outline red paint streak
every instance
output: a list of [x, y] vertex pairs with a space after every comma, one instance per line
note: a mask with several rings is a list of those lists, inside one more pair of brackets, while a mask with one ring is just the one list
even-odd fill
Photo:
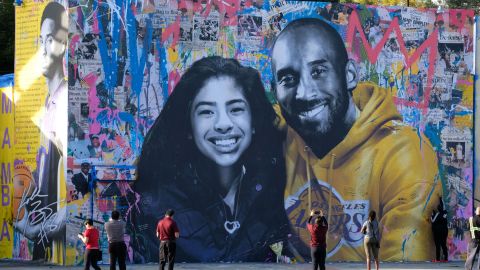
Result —
[[131, 6], [132, 12], [135, 17], [138, 13], [138, 11], [136, 5], [135, 6], [132, 2]]
[[22, 239], [21, 241], [20, 239], [19, 257], [19, 258], [23, 259], [28, 260], [32, 258], [31, 253], [29, 249], [27, 240], [26, 239]]
[[173, 92], [174, 88], [180, 79], [181, 76], [177, 70], [172, 70], [169, 74], [168, 89], [168, 93], [169, 95]]
[[99, 113], [98, 107], [100, 103], [100, 102], [97, 96], [96, 85], [97, 77], [95, 72], [92, 72], [84, 77], [84, 81], [86, 82], [89, 87], [88, 94], [89, 114], [89, 118], [93, 121], [90, 125], [89, 130], [89, 134], [97, 134], [100, 132], [101, 126], [96, 120], [97, 116]]
[[114, 138], [116, 143], [123, 148], [124, 147], [126, 146], [126, 143], [123, 137], [119, 135], [116, 135]]
[[233, 26], [237, 25], [236, 14], [240, 9], [240, 2], [239, 0], [209, 0], [208, 4], [212, 1], [214, 5], [218, 8], [219, 12], [224, 19], [223, 21], [223, 25], [226, 26]]
[[373, 49], [371, 46], [366, 37], [358, 15], [356, 11], [353, 11], [350, 17], [346, 36], [347, 48], [348, 53], [351, 53], [354, 40], [355, 32], [358, 33], [369, 60], [372, 64], [376, 62], [381, 51], [388, 40], [391, 33], [394, 32], [397, 38], [397, 42], [404, 57], [405, 61], [405, 68], [409, 68], [418, 60], [419, 60], [423, 52], [430, 48], [429, 57], [428, 56], [429, 65], [427, 73], [427, 83], [423, 101], [419, 102], [410, 101], [396, 97], [394, 97], [394, 100], [397, 105], [403, 105], [420, 108], [426, 112], [428, 105], [428, 98], [430, 95], [437, 53], [438, 37], [438, 29], [435, 29], [427, 39], [410, 55], [405, 45], [397, 17], [394, 18], [378, 44]]
[[73, 57], [74, 57], [75, 53], [76, 45], [80, 43], [80, 36], [78, 34], [74, 35], [71, 39], [70, 44], [69, 48], [70, 46], [70, 56]]
[[180, 35], [180, 16], [177, 16], [175, 22], [166, 27], [162, 33], [162, 43], [164, 43], [168, 40], [170, 36], [174, 36], [171, 38], [173, 38], [172, 42], [171, 47], [174, 48], [178, 42]]
[[[200, 13], [204, 18], [208, 17], [212, 9], [212, 6], [215, 6], [218, 11], [220, 15], [220, 20], [223, 24], [223, 26], [233, 26], [237, 25], [237, 18], [236, 14], [240, 9], [240, 0], [205, 0], [201, 1], [183, 0], [179, 0], [178, 5], [178, 10], [180, 10], [184, 13]], [[177, 16], [175, 22], [167, 26], [164, 30], [162, 34], [162, 43], [166, 42], [172, 35], [173, 37], [171, 48], [175, 47], [178, 42], [179, 38], [180, 28], [180, 18], [181, 17]]]
[[[72, 169], [73, 169], [75, 165], [74, 164], [74, 160], [73, 156], [68, 156], [67, 159], [67, 168]], [[80, 166], [77, 167], [80, 168]]]
[[[192, 1], [183, 0], [179, 0], [178, 5], [178, 10], [182, 11], [183, 13], [187, 13], [190, 11], [201, 11], [201, 8], [200, 1], [196, 1], [195, 3]], [[197, 10], [198, 9], [200, 10]]]
[[103, 199], [97, 199], [97, 203], [98, 209], [100, 212], [106, 212], [114, 209], [114, 202], [110, 199], [105, 199], [101, 198]]
[[[219, 13], [221, 18], [223, 18], [223, 26], [233, 26], [237, 25], [236, 14], [241, 8], [240, 4], [240, 0], [202, 0], [198, 1], [186, 0], [179, 0], [178, 9], [185, 13], [199, 13], [205, 18], [209, 16], [213, 5]], [[252, 2], [253, 1], [249, 0], [245, 3], [245, 7], [249, 7], [252, 6]]]
[[455, 25], [458, 29], [462, 29], [467, 21], [469, 16], [473, 21], [474, 15], [474, 11], [472, 10], [464, 10], [454, 9], [450, 9], [449, 12], [450, 25]]
[[134, 154], [130, 147], [129, 146], [125, 146], [124, 149], [122, 156], [123, 158], [127, 158], [133, 155]]
[[95, 34], [99, 34], [98, 17], [97, 11], [98, 12], [97, 10], [96, 10], [93, 15], [93, 21], [92, 32]]

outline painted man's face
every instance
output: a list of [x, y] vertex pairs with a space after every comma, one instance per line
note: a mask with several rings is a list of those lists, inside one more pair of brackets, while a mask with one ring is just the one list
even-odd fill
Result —
[[205, 84], [199, 91], [192, 104], [191, 115], [192, 134], [196, 145], [201, 153], [218, 165], [224, 167], [228, 167], [234, 165], [249, 146], [252, 139], [252, 119], [250, 106], [246, 99], [240, 86], [231, 77], [223, 76], [208, 79]]
[[84, 174], [88, 174], [88, 173], [90, 169], [90, 165], [88, 164], [82, 164], [81, 166], [81, 170]]
[[273, 49], [272, 57], [273, 71], [276, 81], [276, 97], [289, 124], [301, 135], [325, 135], [331, 132], [344, 119], [348, 106], [349, 93], [347, 89], [345, 63], [339, 59], [335, 46], [324, 31], [316, 29], [300, 29], [283, 34], [277, 41]]
[[97, 148], [101, 145], [100, 144], [99, 138], [96, 137], [92, 139], [92, 146], [96, 148]]
[[65, 49], [65, 45], [63, 41], [59, 39], [57, 32], [59, 32], [55, 30], [55, 21], [47, 17], [42, 23], [40, 32], [39, 41], [40, 46], [39, 47], [41, 60], [42, 64], [41, 69], [42, 69], [42, 73], [45, 77], [49, 78], [53, 77], [55, 70], [58, 69], [58, 65], [62, 66], [62, 61]]

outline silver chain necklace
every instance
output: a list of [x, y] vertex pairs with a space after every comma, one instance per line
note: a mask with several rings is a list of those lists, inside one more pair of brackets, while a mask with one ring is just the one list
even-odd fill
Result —
[[226, 209], [225, 204], [223, 205], [224, 209], [225, 217], [224, 227], [226, 231], [230, 234], [232, 234], [237, 230], [240, 228], [240, 223], [237, 219], [240, 194], [241, 187], [242, 181], [246, 171], [245, 167], [242, 164], [242, 171], [240, 177], [237, 191], [235, 195], [235, 199], [233, 211], [234, 220], [231, 221], [227, 219], [227, 213]]

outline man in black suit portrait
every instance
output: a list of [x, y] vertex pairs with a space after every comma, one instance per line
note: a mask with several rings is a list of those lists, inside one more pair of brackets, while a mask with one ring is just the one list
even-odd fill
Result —
[[74, 185], [77, 192], [82, 194], [82, 198], [83, 197], [89, 192], [89, 183], [92, 181], [90, 173], [89, 175], [90, 168], [90, 164], [87, 162], [83, 162], [81, 165], [81, 172], [78, 173], [73, 175], [72, 180], [73, 185]]

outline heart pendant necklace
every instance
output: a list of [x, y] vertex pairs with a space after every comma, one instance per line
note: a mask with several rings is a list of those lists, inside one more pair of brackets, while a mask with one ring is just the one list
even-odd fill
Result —
[[225, 221], [224, 226], [225, 230], [230, 234], [233, 234], [236, 230], [240, 228], [240, 224], [239, 222], [235, 220], [233, 221], [227, 221], [229, 220]]
[[233, 212], [234, 220], [231, 221], [227, 219], [227, 213], [226, 208], [224, 203], [224, 210], [226, 219], [224, 225], [225, 230], [230, 234], [234, 234], [233, 233], [240, 228], [240, 222], [237, 220], [239, 200], [242, 181], [245, 174], [246, 170], [244, 166], [242, 166], [242, 170], [239, 181], [238, 188], [236, 192], [235, 197]]

